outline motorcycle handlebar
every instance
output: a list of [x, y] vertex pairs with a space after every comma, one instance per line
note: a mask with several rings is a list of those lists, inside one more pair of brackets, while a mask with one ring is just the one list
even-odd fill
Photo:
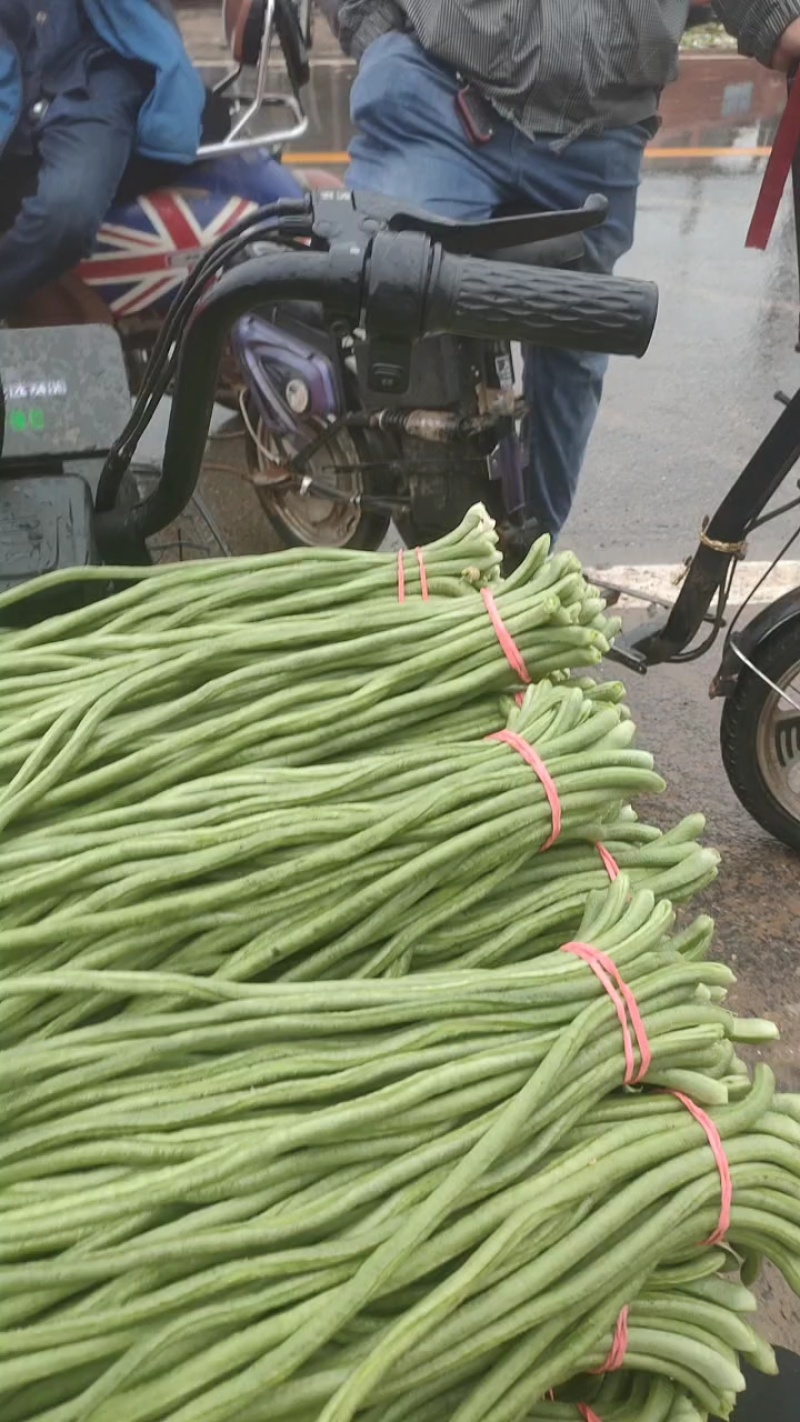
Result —
[[527, 342], [535, 345], [640, 357], [647, 351], [654, 328], [658, 305], [658, 289], [651, 283], [602, 275], [444, 255], [431, 275], [423, 319], [426, 334], [448, 333], [467, 337]]
[[648, 347], [657, 312], [657, 288], [650, 283], [447, 254], [422, 232], [381, 232], [365, 245], [343, 242], [326, 251], [278, 250], [272, 255], [250, 259], [227, 273], [200, 301], [182, 339], [160, 482], [148, 499], [130, 509], [98, 514], [98, 531], [109, 548], [132, 533], [143, 539], [163, 529], [183, 512], [194, 492], [203, 459], [224, 343], [235, 319], [262, 304], [295, 298], [321, 302], [329, 316], [389, 338], [412, 342], [426, 335], [451, 334], [475, 338], [522, 341], [542, 346], [641, 356]]

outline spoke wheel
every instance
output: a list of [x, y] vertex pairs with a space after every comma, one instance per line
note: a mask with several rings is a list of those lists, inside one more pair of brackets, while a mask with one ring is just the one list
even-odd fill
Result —
[[[255, 438], [248, 438], [248, 450], [258, 498], [267, 517], [282, 546], [374, 549], [380, 545], [388, 527], [388, 518], [364, 509], [355, 504], [303, 493], [296, 485], [285, 485], [285, 465], [295, 451], [288, 443], [278, 441], [259, 421], [254, 430]], [[364, 479], [357, 467], [363, 460], [353, 434], [345, 430], [309, 460], [306, 471], [312, 479], [333, 486], [349, 499], [364, 493]]]
[[740, 802], [765, 829], [791, 847], [800, 850], [800, 670], [800, 616], [773, 635], [753, 656], [754, 665], [780, 690], [776, 691], [752, 671], [745, 669], [734, 694], [724, 705], [721, 728], [722, 754], [729, 780]]

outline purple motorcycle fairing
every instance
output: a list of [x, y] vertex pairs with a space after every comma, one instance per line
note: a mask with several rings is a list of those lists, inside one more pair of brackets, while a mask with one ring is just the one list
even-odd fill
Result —
[[[231, 346], [266, 428], [276, 436], [290, 439], [301, 446], [309, 439], [308, 420], [327, 421], [343, 413], [344, 397], [340, 382], [330, 360], [309, 342], [256, 314], [249, 314], [238, 320], [231, 332]], [[287, 387], [292, 380], [301, 380], [308, 393], [308, 405], [299, 417], [294, 413], [286, 396]]]
[[[310, 343], [256, 314], [249, 314], [237, 322], [231, 333], [231, 346], [267, 429], [277, 436], [290, 438], [301, 445], [309, 436], [303, 432], [308, 417], [321, 421], [332, 419], [343, 413], [344, 397], [340, 382], [330, 360]], [[293, 174], [270, 157], [257, 150], [227, 157], [205, 165], [211, 192], [230, 192], [228, 184], [234, 181], [237, 194], [262, 206], [279, 198], [302, 196], [303, 191]], [[285, 399], [286, 386], [291, 379], [301, 379], [309, 393], [309, 405], [300, 422]]]

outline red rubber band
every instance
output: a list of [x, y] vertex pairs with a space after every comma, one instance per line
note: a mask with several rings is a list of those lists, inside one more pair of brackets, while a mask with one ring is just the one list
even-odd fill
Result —
[[530, 685], [532, 680], [519, 648], [503, 622], [502, 618], [491, 590], [485, 587], [480, 592], [501, 648], [511, 668], [525, 685]]
[[[423, 553], [419, 546], [414, 550], [419, 570], [421, 596], [423, 601], [429, 601], [429, 591], [427, 573], [424, 562]], [[401, 549], [398, 553], [398, 571], [397, 575], [398, 585], [398, 603], [403, 604], [406, 600], [406, 578], [404, 564], [404, 554], [405, 550]]]
[[682, 1103], [704, 1130], [708, 1139], [719, 1172], [721, 1185], [721, 1205], [719, 1223], [717, 1228], [701, 1247], [712, 1247], [723, 1243], [730, 1228], [733, 1197], [733, 1185], [730, 1166], [718, 1128], [708, 1114], [684, 1093], [677, 1091], [668, 1092]]
[[578, 1411], [585, 1422], [601, 1422], [601, 1420], [595, 1412], [586, 1404], [578, 1404]]
[[536, 774], [542, 785], [551, 810], [552, 822], [551, 834], [541, 848], [541, 852], [548, 850], [559, 838], [562, 828], [562, 808], [556, 785], [544, 762], [532, 746], [522, 737], [508, 728], [486, 737], [486, 741], [495, 741], [509, 745], [520, 755]]
[[[621, 1026], [626, 1067], [624, 1086], [639, 1085], [649, 1070], [652, 1060], [652, 1053], [644, 1023], [634, 994], [622, 977], [616, 965], [608, 955], [590, 945], [577, 942], [572, 942], [562, 946], [561, 951], [573, 953], [587, 963], [605, 989], [615, 1008]], [[628, 1022], [629, 1015], [640, 1057], [640, 1068], [636, 1073], [633, 1040]]]
[[621, 1311], [616, 1324], [612, 1346], [607, 1359], [603, 1366], [592, 1371], [593, 1375], [601, 1375], [617, 1371], [622, 1368], [629, 1347], [629, 1333], [628, 1329], [629, 1315], [629, 1307], [625, 1306]]
[[604, 845], [598, 842], [596, 846], [597, 851], [610, 880], [613, 882], [620, 876], [620, 868], [612, 854], [608, 851]]
[[423, 601], [429, 601], [429, 593], [426, 569], [424, 563], [422, 549], [416, 546], [415, 553], [420, 573], [421, 595]]

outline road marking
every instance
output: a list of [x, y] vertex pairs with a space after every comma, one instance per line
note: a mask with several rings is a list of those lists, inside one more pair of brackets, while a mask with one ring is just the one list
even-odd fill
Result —
[[[800, 561], [786, 560], [770, 573], [770, 563], [747, 560], [739, 566], [734, 581], [731, 602], [739, 604], [752, 593], [752, 605], [768, 603], [790, 590], [800, 589]], [[626, 587], [642, 593], [647, 597], [656, 597], [673, 603], [681, 590], [676, 578], [681, 571], [680, 565], [653, 564], [649, 565], [617, 565], [609, 567], [594, 566], [586, 571], [605, 582]], [[624, 597], [619, 606], [643, 606], [638, 600]]]
[[[676, 148], [665, 147], [646, 149], [645, 160], [733, 159], [767, 159], [771, 151], [770, 147], [698, 147]], [[288, 155], [293, 165], [314, 164], [330, 165], [339, 167], [347, 165], [349, 158], [347, 153], [342, 151], [331, 151], [307, 152], [289, 149]]]
[[772, 149], [767, 146], [741, 147], [669, 147], [665, 146], [645, 149], [645, 160], [676, 159], [760, 158], [764, 159], [768, 158]]

